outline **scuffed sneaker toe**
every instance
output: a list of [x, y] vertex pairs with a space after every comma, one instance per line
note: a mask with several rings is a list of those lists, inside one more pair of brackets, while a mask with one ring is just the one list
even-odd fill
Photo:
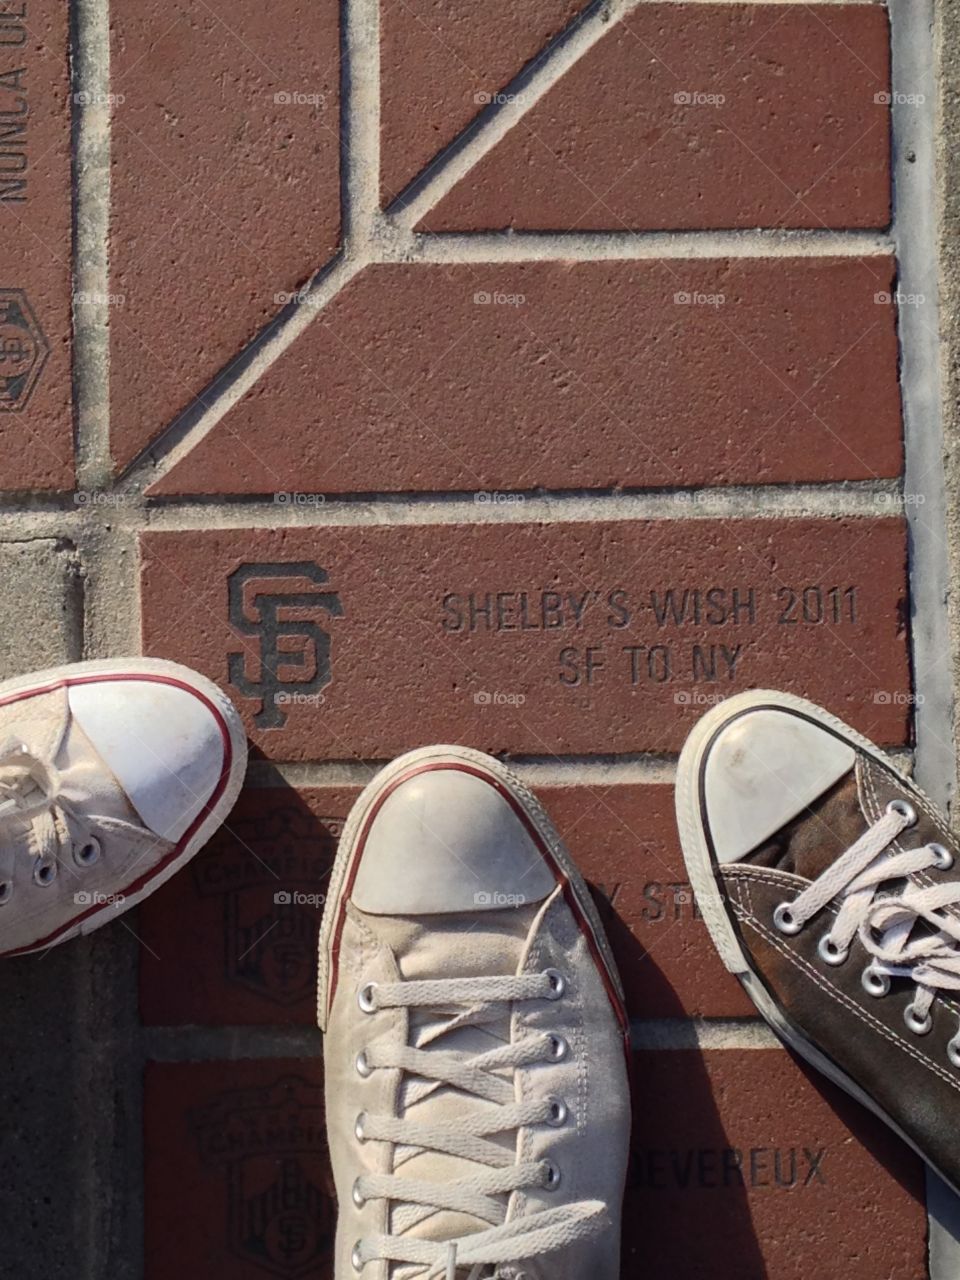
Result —
[[247, 741], [239, 717], [225, 695], [210, 681], [176, 664], [147, 659], [77, 663], [0, 684], [0, 954], [12, 954], [46, 947], [94, 929], [142, 899], [183, 865], [207, 840], [232, 807], [244, 777]]
[[960, 1113], [960, 851], [949, 826], [921, 790], [869, 741], [825, 710], [792, 695], [759, 691], [738, 695], [717, 706], [694, 728], [680, 756], [676, 792], [678, 824], [686, 863], [698, 904], [719, 954], [774, 1029], [801, 1055], [882, 1117], [956, 1189], [960, 1191], [960, 1164], [953, 1136]]
[[619, 1272], [619, 1223], [630, 1130], [625, 1017], [618, 977], [591, 897], [537, 800], [498, 761], [463, 748], [440, 746], [413, 752], [384, 769], [357, 800], [341, 839], [321, 929], [318, 1013], [326, 1033], [324, 1057], [328, 1136], [339, 1201], [335, 1280], [438, 1274], [525, 1276], [530, 1280], [580, 1280], [585, 1275], [614, 1278]]

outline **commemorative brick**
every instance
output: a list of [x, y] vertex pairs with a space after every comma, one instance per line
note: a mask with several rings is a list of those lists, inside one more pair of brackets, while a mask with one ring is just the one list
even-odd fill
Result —
[[140, 1003], [142, 1020], [148, 1025], [313, 1025], [316, 1015], [317, 937], [330, 872], [343, 821], [357, 792], [349, 788], [270, 788], [245, 790], [223, 827], [184, 872], [165, 884], [141, 906], [138, 931], [144, 943], [140, 965]]
[[378, 265], [354, 279], [223, 418], [150, 492], [156, 494], [273, 493], [277, 502], [322, 502], [328, 494], [414, 490], [484, 491], [706, 485], [871, 479], [900, 475], [902, 455], [893, 259], [883, 255], [855, 258]]
[[262, 1280], [266, 1276], [319, 1280], [331, 1276], [336, 1218], [335, 1196], [327, 1153], [321, 1063], [307, 1059], [147, 1065], [144, 1104], [145, 1178], [145, 1280], [179, 1280], [185, 1276], [230, 1276], [232, 1280]]
[[[703, 1053], [669, 1051], [637, 1054], [638, 1097], [644, 1100], [635, 1135], [626, 1205], [623, 1277], [642, 1272], [656, 1280], [682, 1275], [697, 1280], [741, 1280], [746, 1275], [795, 1280], [799, 1256], [806, 1274], [833, 1275], [839, 1264], [853, 1280], [924, 1275], [926, 1232], [921, 1164], [879, 1121], [778, 1050], [722, 1050]], [[265, 1274], [328, 1277], [336, 1213], [325, 1139], [320, 1061], [260, 1061], [148, 1064], [145, 1087], [145, 1280], [172, 1280], [185, 1274], [229, 1274], [239, 1280], [256, 1280]]]
[[625, 989], [628, 1011], [634, 1018], [720, 1017], [755, 1016], [755, 1008], [736, 979], [725, 970], [711, 942], [686, 873], [677, 835], [672, 788], [663, 784], [599, 784], [540, 787], [537, 792], [580, 869], [594, 891]]
[[381, 9], [381, 190], [386, 205], [415, 177], [486, 108], [506, 101], [505, 89], [521, 69], [542, 54], [544, 47], [586, 7], [584, 0], [460, 0], [455, 9], [429, 0], [408, 0], [404, 4], [386, 5]]
[[666, 520], [541, 524], [498, 521], [471, 525], [332, 526], [157, 532], [142, 534], [142, 634], [145, 653], [181, 660], [219, 681], [240, 707], [253, 741], [266, 756], [282, 759], [380, 759], [424, 743], [454, 739], [488, 750], [531, 754], [676, 751], [704, 709], [727, 694], [748, 687], [781, 687], [819, 700], [882, 744], [904, 744], [910, 735], [905, 531], [899, 517], [814, 519]]
[[[343, 822], [360, 788], [323, 787], [309, 788], [247, 788], [222, 829], [185, 871], [160, 888], [139, 909], [141, 1018], [146, 1025], [309, 1026], [315, 1022], [316, 939], [331, 866]], [[626, 989], [628, 1009], [635, 1017], [752, 1016], [755, 1008], [720, 963], [709, 941], [685, 872], [675, 830], [671, 787], [641, 784], [588, 785], [538, 787], [538, 794], [596, 895]]]
[[876, 4], [832, 4], [828, 9], [798, 4], [639, 4], [591, 48], [420, 222], [430, 231], [469, 231], [510, 227], [528, 230], [885, 227], [890, 219], [890, 58], [887, 7]]
[[801, 1276], [835, 1276], [871, 1280], [878, 1275], [919, 1277], [926, 1274], [926, 1221], [922, 1162], [876, 1118], [782, 1050], [721, 1050], [707, 1051], [647, 1051], [636, 1055], [638, 1111], [634, 1127], [633, 1156], [625, 1210], [624, 1276], [642, 1273], [654, 1280], [738, 1280], [762, 1276], [772, 1280], [797, 1280]]
[[339, 6], [335, 0], [210, 0], [199, 7], [184, 0], [126, 2], [111, 10], [112, 171], [110, 260], [111, 417], [115, 460], [122, 467], [199, 395], [331, 256], [339, 241]]
[[71, 86], [68, 47], [69, 10], [60, 0], [30, 0], [0, 7], [0, 490], [67, 490], [73, 487], [73, 460], [71, 398], [72, 356], [72, 306]]

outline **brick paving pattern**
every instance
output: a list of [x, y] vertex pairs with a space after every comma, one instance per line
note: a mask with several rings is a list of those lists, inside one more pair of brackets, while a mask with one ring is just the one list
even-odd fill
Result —
[[[374, 0], [114, 2], [74, 23], [82, 58], [71, 84], [66, 9], [29, 0], [29, 39], [0, 12], [0, 485], [86, 577], [85, 651], [96, 657], [130, 648], [190, 663], [220, 683], [242, 710], [254, 749], [249, 781], [234, 814], [207, 850], [97, 945], [137, 948], [137, 979], [130, 989], [134, 1127], [143, 1119], [142, 1230], [127, 1277], [329, 1280], [336, 1212], [324, 1141], [321, 1042], [313, 1025], [316, 929], [337, 841], [352, 799], [381, 762], [412, 746], [449, 739], [517, 758], [594, 887], [624, 976], [637, 1047], [637, 1098], [622, 1274], [741, 1280], [925, 1275], [927, 1221], [921, 1164], [884, 1127], [777, 1047], [713, 952], [684, 872], [671, 812], [674, 757], [699, 714], [731, 691], [773, 685], [816, 699], [891, 750], [913, 746], [909, 579], [891, 176], [889, 15], [885, 3], [766, 3]], [[110, 206], [71, 208], [71, 110], [82, 154], [97, 161]], [[71, 261], [74, 214], [79, 244], [102, 243], [104, 257]], [[77, 297], [71, 266], [102, 291]]]

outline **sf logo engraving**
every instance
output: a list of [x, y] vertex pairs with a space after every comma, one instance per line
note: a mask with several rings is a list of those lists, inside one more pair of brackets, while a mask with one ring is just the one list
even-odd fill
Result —
[[24, 292], [18, 289], [0, 289], [0, 412], [17, 412], [24, 408], [33, 392], [49, 353], [48, 344]]
[[[259, 728], [280, 728], [286, 723], [287, 713], [283, 707], [293, 701], [313, 700], [331, 680], [330, 637], [317, 618], [318, 613], [335, 618], [343, 616], [343, 607], [336, 592], [317, 589], [328, 582], [328, 573], [313, 562], [244, 564], [232, 572], [228, 579], [229, 622], [240, 633], [258, 641], [258, 654], [235, 652], [228, 654], [228, 681], [244, 696], [262, 700], [254, 721]], [[259, 658], [259, 671], [250, 675], [251, 659]]]

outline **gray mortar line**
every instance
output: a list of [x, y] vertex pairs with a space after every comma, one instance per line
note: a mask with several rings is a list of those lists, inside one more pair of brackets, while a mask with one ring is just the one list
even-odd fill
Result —
[[849, 257], [861, 258], [892, 254], [893, 244], [886, 232], [818, 230], [806, 231], [749, 229], [720, 231], [704, 230], [539, 233], [511, 231], [504, 233], [411, 233], [398, 248], [397, 260], [448, 265], [570, 261], [575, 262], [604, 261], [734, 259]]
[[740, 1050], [783, 1049], [782, 1043], [760, 1019], [702, 1019], [678, 1019], [631, 1020], [631, 1042], [635, 1050], [695, 1050], [736, 1049]]
[[349, 525], [549, 522], [595, 518], [604, 520], [623, 519], [753, 518], [754, 510], [761, 517], [899, 516], [904, 508], [899, 479], [829, 483], [745, 485], [679, 489], [550, 492], [541, 490], [513, 493], [505, 491], [330, 495], [284, 491], [281, 497], [240, 495], [146, 500], [140, 495], [107, 490], [83, 494], [87, 501], [81, 504], [69, 497], [47, 504], [11, 499], [0, 514], [0, 542], [32, 537], [81, 536], [85, 530], [93, 538], [116, 528], [172, 530], [202, 528], [265, 527], [314, 527]]
[[[311, 1028], [253, 1027], [145, 1027], [141, 1038], [144, 1054], [149, 1061], [182, 1062], [213, 1060], [232, 1061], [242, 1059], [315, 1058], [320, 1056], [323, 1041], [319, 1031]], [[631, 1042], [635, 1050], [745, 1050], [782, 1049], [781, 1043], [760, 1019], [637, 1019], [631, 1020]]]
[[[956, 775], [952, 673], [952, 646], [947, 607], [949, 579], [940, 391], [937, 232], [937, 196], [935, 166], [937, 87], [932, 46], [933, 0], [891, 0], [894, 48], [894, 234], [899, 260], [898, 289], [906, 301], [898, 307], [905, 438], [904, 494], [923, 499], [905, 504], [910, 543], [911, 589], [911, 633], [916, 688], [925, 698], [915, 709], [918, 776], [936, 801], [947, 809], [952, 799]], [[920, 95], [926, 100], [919, 105], [897, 100], [897, 95]], [[926, 299], [921, 305], [910, 304], [910, 297]]]
[[115, 487], [133, 500], [146, 487], [162, 478], [188, 455], [259, 380], [283, 353], [298, 339], [317, 316], [371, 260], [364, 245], [354, 252], [346, 245], [342, 253], [313, 277], [296, 302], [290, 304], [195, 399], [191, 406], [165, 429], [126, 470]]
[[387, 212], [392, 222], [402, 231], [409, 231], [461, 181], [585, 54], [611, 30], [615, 23], [637, 7], [638, 0], [609, 0], [605, 3], [596, 3], [579, 14], [512, 80], [498, 93], [498, 100], [490, 103], [470, 123], [391, 204]]
[[[911, 636], [915, 688], [924, 700], [915, 707], [916, 769], [919, 781], [945, 809], [951, 804], [956, 776], [951, 641], [947, 605], [949, 576], [939, 370], [936, 144], [938, 90], [933, 42], [934, 0], [890, 0], [893, 46], [893, 89], [894, 235], [899, 261], [898, 289], [905, 296], [898, 307], [905, 437], [904, 493], [924, 498], [906, 507], [911, 577]], [[928, 1170], [929, 1264], [931, 1280], [953, 1280], [960, 1272], [960, 1201]]]
[[[598, 753], [590, 756], [560, 755], [548, 758], [532, 757], [519, 754], [504, 757], [512, 771], [530, 787], [599, 787], [628, 785], [649, 786], [674, 785], [678, 757], [671, 755]], [[246, 780], [247, 788], [291, 787], [295, 789], [350, 786], [363, 786], [388, 763], [388, 759], [361, 761], [339, 760], [335, 761], [293, 762], [262, 760], [251, 761]], [[910, 751], [891, 749], [882, 752], [893, 767], [910, 776], [914, 770]]]
[[[829, 517], [874, 517], [900, 515], [903, 507], [895, 481], [869, 481], [835, 485], [760, 485], [633, 492], [530, 495], [483, 491], [473, 495], [384, 495], [346, 500], [314, 494], [286, 495], [289, 501], [194, 502], [186, 500], [160, 504], [147, 508], [147, 528], [167, 531], [195, 529], [380, 526], [475, 524], [560, 523], [581, 521], [725, 519]], [[129, 514], [122, 506], [116, 516], [122, 522]]]
[[107, 0], [78, 0], [72, 12], [72, 50], [74, 133], [74, 275], [73, 314], [74, 334], [73, 381], [76, 410], [77, 488], [98, 489], [110, 483], [112, 470], [109, 443], [109, 274], [108, 251], [110, 195], [110, 50], [109, 8]]
[[[675, 759], [644, 755], [624, 756], [599, 755], [591, 757], [558, 757], [547, 760], [510, 757], [508, 766], [530, 787], [566, 786], [673, 785], [676, 769]], [[349, 786], [363, 786], [386, 765], [387, 760], [314, 762], [276, 762], [259, 760], [251, 762], [247, 776], [247, 786], [257, 788], [288, 786], [295, 788]]]
[[[108, 251], [110, 198], [110, 19], [108, 0], [76, 0], [70, 14], [70, 50], [72, 91], [73, 275], [72, 316], [74, 341], [72, 379], [77, 490], [100, 490], [111, 483], [112, 467], [109, 444], [109, 272]], [[105, 1107], [94, 1113], [72, 1150], [70, 1175], [75, 1197], [76, 1274], [87, 1280], [96, 1280], [108, 1273], [132, 1277], [142, 1272], [142, 1224], [135, 1206], [141, 1204], [143, 1170], [138, 1151], [122, 1158], [125, 1207], [118, 1210], [117, 1151], [121, 1148], [124, 1117], [138, 1111], [139, 1064], [126, 1070], [94, 1031], [101, 1018], [102, 992], [96, 946], [78, 946], [73, 974], [77, 1021], [75, 1056], [71, 1068], [78, 1094], [96, 1082], [107, 1082]], [[20, 515], [6, 507], [2, 537], [15, 527], [26, 535], [37, 525], [49, 524], [52, 536], [69, 537], [77, 549], [86, 578], [83, 582], [84, 617], [78, 623], [78, 657], [90, 653], [90, 617], [101, 618], [103, 594], [114, 595], [113, 613], [122, 634], [111, 634], [107, 648], [130, 648], [130, 618], [116, 589], [124, 590], [110, 567], [119, 560], [115, 535], [105, 526], [96, 529], [81, 517], [80, 508]], [[114, 1016], [123, 1024], [127, 1038], [137, 1022], [136, 992], [110, 990]], [[115, 1253], [127, 1256], [118, 1268], [110, 1262]], [[117, 1231], [125, 1238], [119, 1249]]]
[[238, 1027], [152, 1027], [143, 1029], [141, 1040], [144, 1055], [148, 1060], [161, 1062], [232, 1061], [247, 1059], [300, 1058], [319, 1058], [322, 1041], [320, 1029], [308, 1027], [284, 1028], [242, 1026]]

